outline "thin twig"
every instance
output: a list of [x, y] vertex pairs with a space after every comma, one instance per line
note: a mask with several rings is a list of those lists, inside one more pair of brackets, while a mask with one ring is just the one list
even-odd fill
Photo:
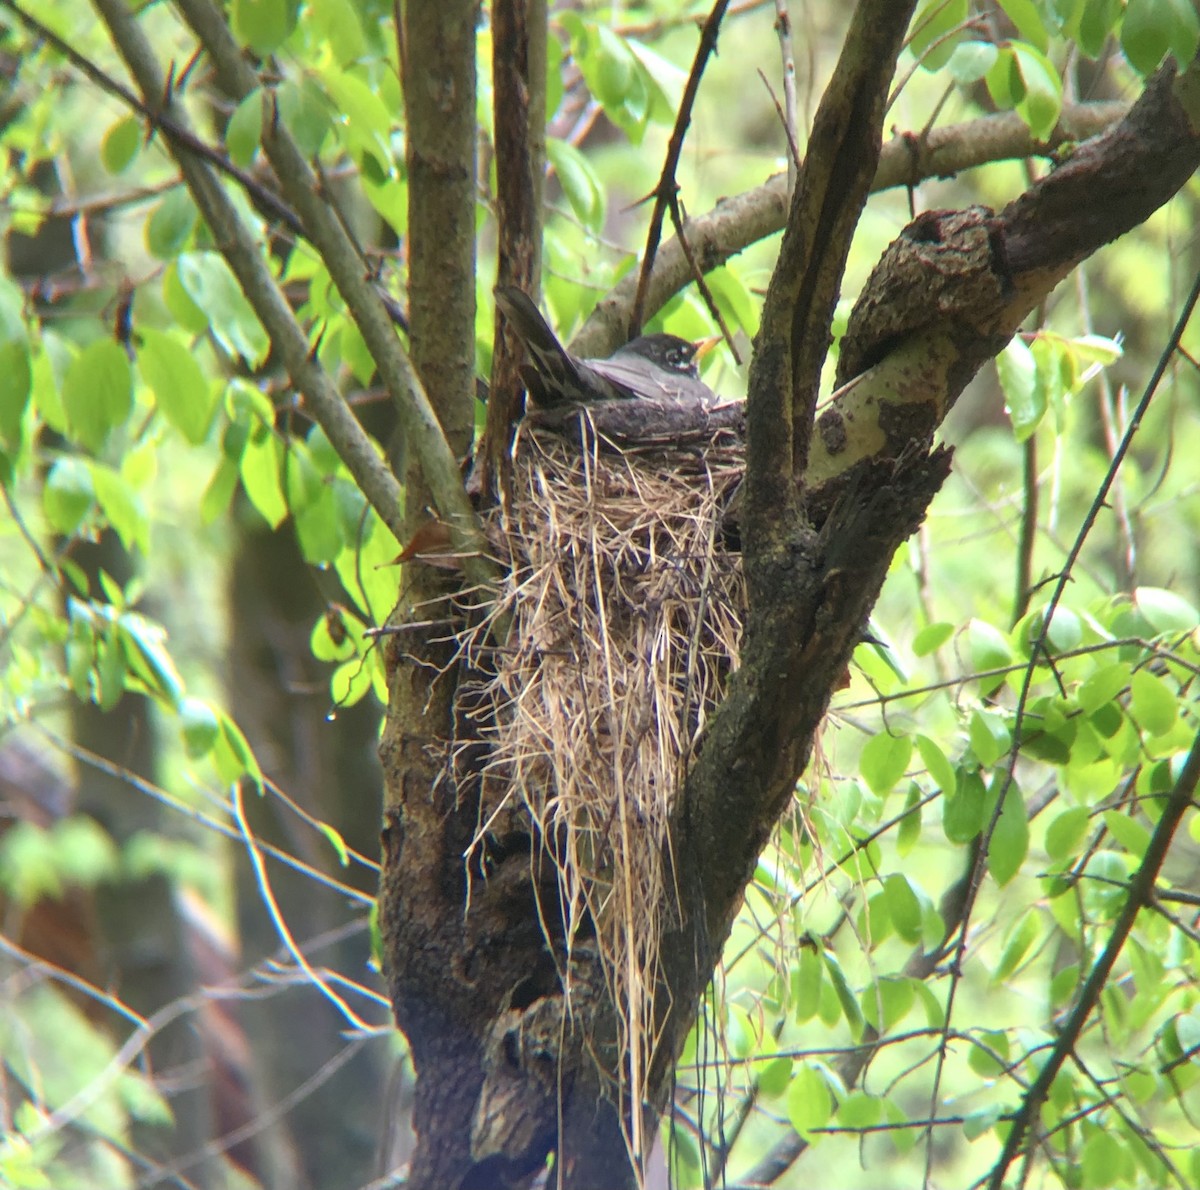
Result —
[[987, 1183], [989, 1190], [1001, 1190], [1007, 1170], [1021, 1149], [1027, 1132], [1037, 1116], [1055, 1078], [1074, 1048], [1107, 983], [1113, 967], [1131, 932], [1140, 910], [1153, 904], [1154, 884], [1184, 814], [1190, 809], [1200, 776], [1200, 737], [1198, 733], [1148, 845], [1141, 864], [1130, 882], [1128, 896], [1114, 925], [1108, 942], [1093, 966], [1071, 1012], [1059, 1030], [1054, 1046], [1010, 1123], [1002, 1151], [993, 1168]]
[[[1107, 505], [1107, 497], [1144, 416], [1155, 394], [1200, 298], [1200, 276], [1198, 272], [1188, 298], [1113, 457], [1108, 470], [1076, 536], [1046, 608], [1036, 637], [1033, 641], [1016, 707], [1012, 729], [1013, 744], [1009, 755], [1005, 778], [990, 819], [986, 826], [968, 883], [962, 923], [952, 962], [945, 1014], [946, 1027], [950, 1025], [957, 993], [963, 974], [970, 918], [982, 884], [988, 848], [1015, 777], [1015, 770], [1023, 740], [1023, 731], [1034, 675], [1040, 660], [1044, 659], [1051, 623], [1084, 545], [1101, 512]], [[946, 1049], [942, 1046], [934, 1078], [935, 1097], [944, 1069]], [[1006, 1143], [1007, 1161], [1002, 1158], [1005, 1170], [1017, 1150]], [[1014, 1125], [1009, 1137], [1020, 1140], [1019, 1129]]]
[[775, 27], [780, 44], [783, 85], [783, 100], [782, 111], [789, 150], [788, 167], [788, 196], [794, 192], [800, 160], [797, 120], [796, 72], [792, 38], [791, 23], [787, 0], [775, 0], [776, 16]]
[[679, 227], [676, 172], [701, 79], [709, 58], [715, 51], [720, 24], [730, 0], [717, 0], [703, 27], [700, 39], [673, 128], [660, 178], [653, 192], [655, 200], [635, 298], [629, 320], [629, 337], [635, 337], [641, 330], [648, 287], [660, 241], [665, 213], [670, 206]]

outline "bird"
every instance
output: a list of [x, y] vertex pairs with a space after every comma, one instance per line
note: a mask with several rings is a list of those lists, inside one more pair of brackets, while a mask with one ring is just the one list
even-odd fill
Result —
[[530, 363], [520, 370], [531, 401], [542, 408], [605, 401], [639, 399], [674, 408], [711, 410], [723, 402], [700, 378], [697, 360], [719, 339], [715, 338], [692, 342], [671, 334], [657, 333], [634, 338], [605, 359], [581, 359], [568, 353], [529, 296], [516, 286], [500, 286], [495, 289], [496, 302], [529, 353]]

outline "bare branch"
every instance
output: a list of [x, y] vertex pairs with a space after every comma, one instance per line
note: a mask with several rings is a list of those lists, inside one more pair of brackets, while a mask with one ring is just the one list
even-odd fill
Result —
[[703, 28], [669, 142], [666, 156], [659, 180], [653, 192], [655, 200], [632, 309], [629, 318], [628, 337], [634, 337], [640, 332], [644, 319], [647, 288], [660, 241], [664, 214], [669, 206], [679, 226], [677, 185], [675, 175], [701, 79], [709, 57], [715, 52], [720, 24], [730, 0], [716, 0]]
[[1105, 948], [1094, 964], [1069, 1015], [1059, 1030], [1053, 1047], [1013, 1117], [1002, 1150], [987, 1181], [988, 1190], [1001, 1190], [1008, 1168], [1021, 1150], [1027, 1134], [1064, 1062], [1070, 1056], [1096, 1006], [1141, 909], [1153, 905], [1155, 882], [1175, 834], [1191, 804], [1200, 778], [1200, 738], [1198, 734], [1155, 828], [1140, 864], [1129, 883], [1128, 894]]
[[[546, 45], [548, 14], [545, 0], [502, 0], [494, 5], [492, 18], [494, 99], [493, 104], [496, 150], [498, 249], [497, 284], [516, 286], [537, 301], [540, 287], [546, 124]], [[525, 349], [505, 319], [496, 310], [494, 346], [484, 442], [480, 454], [483, 464], [481, 491], [488, 497], [497, 483], [503, 484], [512, 424], [519, 415], [520, 368]]]
[[799, 139], [797, 123], [796, 71], [790, 17], [786, 0], [775, 0], [776, 14], [775, 28], [779, 39], [783, 80], [783, 92], [782, 111], [788, 150], [788, 195], [794, 191], [799, 167]]
[[[1037, 141], [1016, 112], [998, 113], [920, 135], [898, 133], [883, 147], [871, 190], [876, 192], [899, 186], [915, 186], [924, 180], [951, 176], [964, 170], [997, 161], [1047, 154], [1066, 144], [1086, 139], [1113, 125], [1127, 113], [1129, 105], [1117, 103], [1067, 104], [1054, 131], [1046, 141]], [[752, 190], [722, 201], [709, 213], [687, 221], [688, 242], [707, 272], [713, 270], [749, 246], [781, 230], [787, 215], [788, 191], [787, 176], [780, 174]], [[638, 284], [631, 273], [604, 297], [571, 343], [573, 353], [583, 356], [604, 356], [625, 341], [625, 327]], [[649, 317], [690, 282], [692, 272], [677, 238], [660, 247], [648, 291], [646, 310]]]

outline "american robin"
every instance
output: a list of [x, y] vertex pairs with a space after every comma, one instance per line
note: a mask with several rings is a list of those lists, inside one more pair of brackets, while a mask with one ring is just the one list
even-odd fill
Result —
[[531, 402], [545, 408], [571, 403], [639, 399], [673, 407], [711, 409], [722, 403], [720, 397], [700, 379], [697, 360], [717, 339], [693, 343], [673, 335], [660, 333], [639, 337], [622, 346], [607, 359], [580, 359], [567, 353], [529, 296], [516, 287], [502, 286], [495, 289], [496, 302], [529, 352], [530, 363], [521, 370]]

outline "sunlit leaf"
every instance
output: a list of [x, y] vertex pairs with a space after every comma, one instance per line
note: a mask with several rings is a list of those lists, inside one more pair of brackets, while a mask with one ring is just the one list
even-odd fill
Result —
[[121, 345], [110, 339], [100, 339], [91, 343], [77, 356], [68, 369], [63, 388], [62, 397], [71, 430], [84, 445], [95, 451], [100, 451], [111, 432], [123, 424], [131, 412], [133, 403], [132, 373], [128, 357]]
[[137, 357], [139, 370], [154, 394], [157, 406], [169, 422], [194, 446], [205, 441], [218, 401], [218, 391], [206, 378], [192, 351], [173, 335], [150, 328], [145, 328], [140, 332], [142, 341]]

